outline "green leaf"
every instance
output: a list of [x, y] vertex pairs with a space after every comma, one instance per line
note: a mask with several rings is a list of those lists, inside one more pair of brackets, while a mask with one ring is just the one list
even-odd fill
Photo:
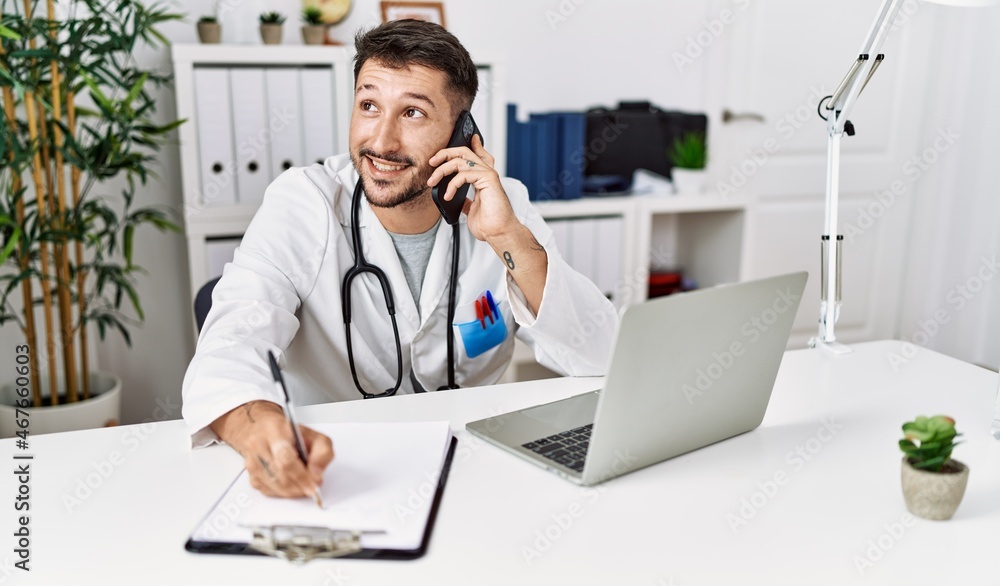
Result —
[[21, 37], [17, 33], [10, 29], [0, 24], [0, 37], [2, 37], [14, 40], [20, 40]]
[[123, 252], [126, 263], [126, 267], [130, 269], [133, 265], [133, 249], [135, 226], [130, 224], [124, 229]]
[[131, 285], [126, 283], [123, 286], [140, 320], [144, 320], [144, 313], [141, 306], [138, 296], [135, 290]]
[[142, 90], [145, 83], [149, 76], [149, 73], [143, 73], [130, 89], [128, 94], [125, 99], [125, 103], [131, 105], [131, 103], [135, 101], [139, 94]]
[[0, 266], [7, 261], [20, 239], [21, 235], [21, 227], [15, 226], [6, 243], [0, 255]]

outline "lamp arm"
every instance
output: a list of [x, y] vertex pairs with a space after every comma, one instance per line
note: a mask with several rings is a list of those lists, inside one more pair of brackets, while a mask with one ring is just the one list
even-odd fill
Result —
[[837, 354], [849, 352], [849, 348], [836, 341], [835, 324], [839, 317], [841, 284], [841, 247], [842, 237], [838, 231], [840, 144], [848, 121], [847, 117], [864, 88], [882, 61], [881, 48], [904, 0], [884, 0], [866, 37], [860, 53], [827, 105], [828, 146], [826, 199], [821, 261], [821, 303], [818, 336], [810, 341], [810, 346], [819, 346]]
[[832, 112], [830, 128], [831, 132], [843, 132], [848, 115], [882, 59], [879, 53], [904, 0], [884, 0], [870, 28], [856, 60], [826, 108]]

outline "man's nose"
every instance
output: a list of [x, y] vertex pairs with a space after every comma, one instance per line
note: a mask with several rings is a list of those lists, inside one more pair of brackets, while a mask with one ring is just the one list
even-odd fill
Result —
[[393, 153], [401, 150], [401, 128], [398, 121], [390, 117], [384, 117], [377, 122], [371, 148], [379, 154]]

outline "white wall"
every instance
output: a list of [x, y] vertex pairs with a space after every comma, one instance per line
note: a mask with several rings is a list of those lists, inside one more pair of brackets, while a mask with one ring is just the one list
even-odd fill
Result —
[[962, 10], [928, 5], [926, 9], [934, 11], [939, 48], [936, 61], [928, 64], [933, 82], [928, 90], [921, 145], [931, 145], [939, 132], [951, 130], [955, 145], [927, 166], [926, 176], [915, 189], [905, 292], [900, 304], [900, 337], [953, 356], [996, 369], [1000, 363], [1000, 282], [994, 262], [1000, 252], [1000, 196], [997, 178], [997, 160], [1000, 155], [1000, 78], [997, 74], [997, 64], [1000, 60], [1000, 7]]
[[[690, 37], [706, 29], [703, 21], [709, 14], [709, 2], [671, 2], [572, 0], [450, 0], [446, 2], [447, 26], [474, 52], [506, 53], [509, 79], [506, 98], [519, 104], [523, 112], [611, 105], [621, 99], [648, 99], [664, 107], [697, 110], [705, 103], [705, 58], [680, 73], [671, 60], [674, 52], [683, 50]], [[939, 61], [928, 65], [938, 73], [934, 87], [912, 99], [927, 100], [927, 119], [916, 121], [930, 140], [939, 128], [955, 125], [963, 135], [955, 155], [932, 169], [917, 190], [906, 295], [900, 305], [900, 331], [909, 334], [944, 305], [950, 288], [975, 274], [980, 256], [991, 256], [1000, 250], [996, 226], [1000, 210], [993, 171], [1000, 148], [1000, 119], [995, 109], [1000, 87], [995, 65], [1000, 59], [1000, 43], [994, 34], [1000, 24], [996, 9], [962, 16], [938, 7], [926, 8], [941, 11], [939, 29], [962, 41], [941, 54]], [[159, 401], [178, 406], [183, 375], [194, 346], [183, 237], [147, 230], [136, 243], [137, 262], [150, 270], [137, 286], [148, 316], [144, 327], [133, 329], [134, 347], [129, 351], [117, 339], [99, 349], [99, 367], [119, 373], [125, 381], [124, 422], [148, 420]], [[950, 311], [951, 321], [927, 344], [946, 353], [995, 366], [1000, 363], [1000, 337], [991, 334], [1000, 328], [1000, 309], [994, 284], [959, 311]], [[145, 202], [171, 206], [181, 218], [178, 151], [172, 146], [160, 156], [160, 181], [154, 181], [142, 194]], [[333, 29], [333, 36], [349, 43], [357, 27], [375, 25], [380, 18], [376, 0], [357, 0], [347, 20]], [[187, 22], [171, 23], [163, 30], [174, 43], [196, 42], [194, 19], [209, 12], [206, 0], [180, 0], [172, 3], [192, 15]], [[260, 6], [296, 15], [299, 0], [229, 0], [233, 6]], [[168, 51], [138, 50], [135, 57], [146, 66], [169, 67]], [[162, 120], [176, 115], [173, 92], [162, 92], [158, 115]], [[2, 348], [12, 348], [19, 335], [14, 325], [0, 331]], [[299, 43], [294, 16], [286, 25], [285, 43]]]

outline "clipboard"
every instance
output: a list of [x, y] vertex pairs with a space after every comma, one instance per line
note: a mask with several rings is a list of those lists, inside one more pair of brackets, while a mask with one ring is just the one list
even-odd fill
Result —
[[[447, 422], [332, 424], [310, 426], [332, 438], [337, 456], [324, 475], [323, 498], [326, 508], [320, 512], [311, 499], [281, 499], [266, 497], [249, 486], [246, 470], [242, 471], [201, 521], [185, 544], [186, 551], [202, 554], [274, 556], [299, 564], [318, 558], [398, 560], [416, 560], [426, 553], [457, 445]], [[375, 485], [365, 488], [365, 480]]]

